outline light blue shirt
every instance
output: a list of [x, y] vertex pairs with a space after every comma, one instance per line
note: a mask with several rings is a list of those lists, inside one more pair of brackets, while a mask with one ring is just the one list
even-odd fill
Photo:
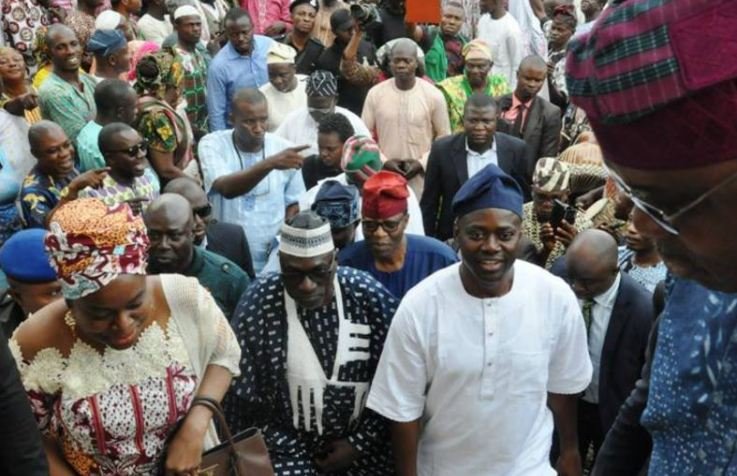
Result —
[[227, 129], [208, 134], [201, 139], [198, 148], [205, 186], [213, 207], [213, 216], [220, 221], [239, 224], [244, 228], [249, 244], [255, 272], [259, 273], [266, 264], [272, 243], [284, 220], [286, 208], [290, 205], [297, 203], [300, 195], [305, 192], [301, 171], [297, 169], [285, 170], [273, 170], [255, 187], [247, 194], [232, 199], [228, 199], [211, 189], [216, 178], [247, 169], [262, 160], [294, 145], [271, 133], [266, 133], [264, 150], [254, 153], [236, 151], [233, 141], [233, 129]]
[[218, 131], [230, 127], [228, 119], [232, 97], [236, 91], [245, 88], [258, 88], [269, 82], [266, 58], [269, 49], [274, 42], [271, 38], [258, 35], [253, 35], [253, 50], [249, 56], [240, 55], [229, 42], [220, 50], [210, 64], [207, 79], [207, 100], [209, 127], [210, 131]]
[[493, 141], [491, 147], [481, 154], [469, 148], [467, 140], [466, 142], [468, 177], [469, 179], [486, 166], [490, 164], [498, 165], [498, 161], [496, 145], [496, 141]]

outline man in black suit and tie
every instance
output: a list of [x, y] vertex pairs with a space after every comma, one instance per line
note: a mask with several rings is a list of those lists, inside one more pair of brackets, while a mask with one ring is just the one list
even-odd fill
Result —
[[529, 173], [525, 162], [526, 148], [524, 141], [496, 131], [497, 111], [495, 100], [483, 94], [472, 94], [466, 103], [464, 114], [464, 132], [451, 135], [439, 139], [433, 143], [427, 162], [424, 189], [420, 203], [426, 235], [445, 241], [453, 237], [453, 214], [450, 206], [456, 193], [467, 180], [489, 163], [494, 163], [519, 183], [528, 199], [531, 181], [531, 170]]
[[560, 108], [543, 98], [537, 95], [545, 84], [547, 75], [547, 63], [537, 55], [531, 55], [521, 61], [517, 74], [517, 85], [514, 92], [498, 98], [500, 113], [499, 130], [524, 140], [528, 147], [527, 154], [527, 165], [531, 175], [538, 159], [544, 157], [558, 157], [562, 124]]
[[579, 401], [578, 412], [579, 416], [578, 435], [582, 458], [586, 456], [589, 445], [593, 444], [595, 455], [599, 449], [621, 406], [632, 390], [641, 372], [644, 362], [649, 333], [655, 317], [652, 294], [626, 274], [620, 272], [617, 266], [617, 242], [605, 231], [591, 229], [579, 233], [570, 246], [565, 256], [565, 264], [557, 263], [553, 270], [565, 274], [582, 307], [583, 318], [587, 328], [590, 354], [594, 370], [591, 383]]
[[164, 189], [164, 193], [174, 193], [182, 196], [187, 199], [192, 207], [194, 222], [195, 245], [202, 246], [207, 250], [226, 258], [238, 265], [253, 280], [255, 276], [248, 241], [242, 226], [236, 224], [219, 222], [211, 218], [212, 208], [202, 187], [195, 181], [188, 177], [181, 177], [168, 182]]

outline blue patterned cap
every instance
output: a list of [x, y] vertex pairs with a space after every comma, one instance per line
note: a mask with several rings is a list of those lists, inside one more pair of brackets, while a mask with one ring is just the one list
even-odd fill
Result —
[[321, 185], [311, 209], [316, 213], [329, 221], [332, 229], [337, 229], [344, 228], [355, 223], [359, 220], [359, 191], [354, 185], [344, 185], [335, 180], [327, 180]]

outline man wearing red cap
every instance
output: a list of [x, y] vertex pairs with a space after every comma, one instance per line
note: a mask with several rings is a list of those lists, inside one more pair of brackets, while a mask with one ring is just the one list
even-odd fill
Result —
[[347, 247], [339, 254], [338, 259], [341, 265], [367, 271], [386, 287], [396, 298], [401, 299], [407, 291], [431, 274], [456, 262], [457, 258], [452, 249], [438, 240], [424, 236], [405, 234], [409, 216], [407, 202], [409, 193], [406, 180], [401, 175], [388, 171], [381, 171], [368, 179], [363, 185], [362, 223], [364, 239]]
[[724, 0], [633, 0], [613, 3], [598, 20], [590, 33], [571, 43], [568, 59], [568, 87], [572, 102], [585, 110], [603, 151], [612, 178], [635, 205], [633, 222], [643, 236], [654, 239], [661, 256], [675, 278], [667, 287], [667, 304], [660, 318], [650, 364], [646, 364], [641, 381], [625, 403], [600, 452], [594, 474], [637, 474], [648, 455], [649, 442], [643, 426], [653, 439], [649, 475], [677, 475], [737, 474], [735, 447], [737, 437], [737, 263], [735, 199], [737, 191], [737, 67], [732, 59], [737, 53], [737, 2]]

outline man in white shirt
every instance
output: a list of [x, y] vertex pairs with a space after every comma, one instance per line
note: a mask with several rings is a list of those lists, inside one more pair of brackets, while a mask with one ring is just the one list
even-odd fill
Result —
[[165, 0], [149, 0], [146, 13], [138, 21], [138, 27], [142, 35], [144, 40], [154, 42], [161, 45], [166, 38], [173, 33], [173, 26], [170, 20], [170, 16], [166, 12], [166, 4]]
[[525, 43], [521, 29], [516, 19], [504, 7], [504, 0], [479, 0], [486, 12], [479, 19], [477, 31], [477, 36], [491, 46], [494, 62], [492, 69], [492, 74], [503, 74], [512, 89], [516, 87], [517, 79], [516, 74], [525, 52]]
[[398, 476], [441, 476], [460, 475], [487, 476], [555, 475], [549, 459], [554, 421], [562, 447], [557, 466], [559, 474], [581, 474], [576, 431], [576, 395], [587, 388], [593, 369], [587, 355], [585, 328], [575, 297], [562, 280], [533, 265], [515, 259], [521, 236], [522, 192], [516, 182], [495, 165], [488, 165], [466, 182], [452, 201], [457, 220], [455, 231], [463, 262], [435, 273], [406, 294], [392, 322], [366, 405], [390, 420]]
[[370, 137], [370, 132], [364, 123], [362, 119], [347, 109], [337, 106], [337, 81], [334, 75], [327, 71], [319, 70], [312, 73], [307, 80], [305, 88], [307, 99], [307, 107], [296, 110], [287, 115], [275, 132], [275, 134], [295, 144], [308, 144], [308, 148], [304, 150], [303, 156], [307, 157], [318, 153], [318, 124], [322, 117], [331, 113], [338, 113], [348, 118], [354, 130], [355, 134]]
[[619, 271], [617, 263], [618, 254], [616, 240], [605, 231], [591, 229], [579, 233], [570, 246], [565, 257], [565, 273], [572, 289], [578, 298], [587, 330], [589, 354], [593, 367], [592, 380], [578, 404], [579, 449], [581, 454], [586, 454], [592, 444], [595, 457], [625, 398], [633, 389], [644, 362], [649, 332], [655, 316], [652, 294], [627, 275]]
[[248, 238], [254, 270], [258, 274], [266, 263], [273, 240], [285, 219], [298, 213], [297, 199], [305, 190], [300, 168], [303, 160], [300, 153], [306, 146], [297, 147], [281, 138], [266, 132], [268, 109], [266, 98], [257, 89], [243, 89], [235, 93], [231, 106], [231, 120], [235, 127], [207, 134], [200, 142], [198, 148], [206, 191], [212, 202], [214, 215], [219, 221], [242, 224]]
[[269, 82], [258, 89], [266, 96], [269, 104], [269, 118], [268, 131], [273, 132], [279, 127], [289, 113], [307, 107], [307, 97], [305, 89], [307, 76], [296, 74], [295, 60], [297, 53], [292, 47], [283, 43], [274, 42], [268, 51], [266, 59], [269, 77]]

